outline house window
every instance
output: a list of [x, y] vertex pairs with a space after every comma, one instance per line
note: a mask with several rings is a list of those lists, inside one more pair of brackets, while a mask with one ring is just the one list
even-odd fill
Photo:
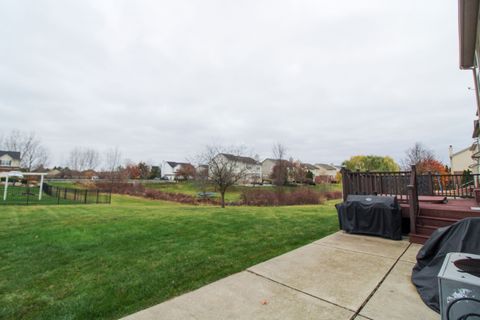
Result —
[[0, 166], [11, 166], [11, 162], [13, 161], [9, 160], [0, 160]]

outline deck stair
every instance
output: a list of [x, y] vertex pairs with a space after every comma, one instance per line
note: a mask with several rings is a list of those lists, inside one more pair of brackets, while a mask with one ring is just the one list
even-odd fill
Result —
[[420, 202], [419, 209], [419, 213], [416, 220], [416, 232], [408, 234], [411, 242], [423, 244], [436, 229], [443, 227], [448, 226], [466, 217], [476, 217], [480, 216], [480, 211], [470, 209], [479, 205], [472, 199], [458, 199], [456, 200], [450, 200], [446, 203], [441, 204], [437, 203]]

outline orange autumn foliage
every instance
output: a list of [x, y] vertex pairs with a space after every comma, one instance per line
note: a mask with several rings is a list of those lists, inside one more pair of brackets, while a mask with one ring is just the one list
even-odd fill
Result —
[[430, 173], [435, 174], [439, 174], [443, 175], [448, 173], [445, 167], [440, 161], [433, 159], [426, 159], [417, 164], [417, 173], [420, 174], [426, 174], [430, 172]]

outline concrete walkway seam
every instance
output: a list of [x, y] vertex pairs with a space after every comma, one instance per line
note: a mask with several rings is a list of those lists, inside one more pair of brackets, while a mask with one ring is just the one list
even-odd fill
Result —
[[[411, 242], [402, 253], [401, 253], [392, 266], [387, 272], [374, 289], [362, 304], [360, 307], [350, 319], [350, 320], [354, 320], [360, 313], [361, 311], [373, 296], [377, 291], [394, 268], [397, 265], [401, 258], [406, 252], [411, 245]], [[366, 316], [361, 315], [364, 317]]]
[[247, 269], [246, 271], [262, 278], [280, 285], [287, 288], [306, 295], [335, 306], [351, 312], [355, 313], [355, 311], [340, 305], [324, 299], [314, 295], [291, 286], [285, 284], [270, 278]]
[[[358, 253], [362, 254], [369, 255], [382, 258], [388, 259], [396, 261], [396, 259], [392, 257], [388, 257], [386, 256], [373, 253], [366, 252], [353, 250], [351, 249], [344, 248], [337, 246], [330, 245], [321, 243], [313, 243], [311, 244], [322, 246], [336, 249], [345, 251]], [[401, 257], [407, 251], [403, 251], [400, 256]], [[410, 244], [407, 246], [407, 250], [409, 248]]]

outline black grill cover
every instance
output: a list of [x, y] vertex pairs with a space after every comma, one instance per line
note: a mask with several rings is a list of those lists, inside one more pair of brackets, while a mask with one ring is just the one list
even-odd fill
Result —
[[349, 195], [347, 201], [336, 205], [339, 220], [340, 228], [348, 233], [353, 233], [374, 235], [395, 240], [401, 240], [402, 236], [402, 218], [400, 209], [397, 201], [395, 197], [353, 195]]
[[480, 218], [465, 218], [452, 225], [437, 229], [430, 237], [418, 253], [416, 258], [417, 262], [413, 269], [412, 276], [412, 281], [424, 302], [432, 309], [439, 312], [439, 296], [438, 281], [437, 277], [443, 264], [444, 259], [447, 254], [451, 252], [460, 252], [474, 254], [480, 254]]

